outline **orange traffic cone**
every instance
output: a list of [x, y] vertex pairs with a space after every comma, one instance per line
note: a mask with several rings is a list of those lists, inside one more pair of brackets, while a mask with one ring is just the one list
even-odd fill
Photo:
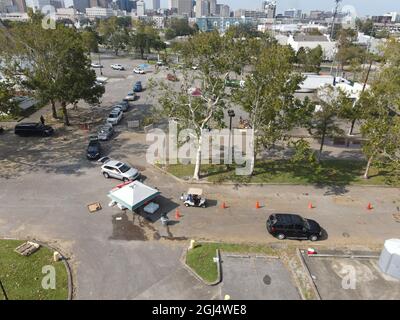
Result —
[[308, 207], [309, 209], [313, 209], [314, 207], [312, 203], [310, 201]]
[[257, 201], [256, 204], [256, 209], [262, 208], [261, 207], [259, 203], [259, 201]]
[[367, 209], [370, 210], [374, 209], [373, 208], [372, 204], [370, 203], [368, 203]]
[[222, 209], [226, 209], [227, 207], [225, 202], [222, 202], [221, 207]]
[[175, 217], [178, 221], [180, 217], [181, 219], [181, 217], [180, 213], [178, 209], [176, 209], [175, 216]]

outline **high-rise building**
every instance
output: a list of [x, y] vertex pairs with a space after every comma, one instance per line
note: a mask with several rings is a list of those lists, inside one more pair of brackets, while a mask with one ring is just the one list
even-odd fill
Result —
[[216, 15], [217, 9], [217, 0], [208, 0], [209, 4], [209, 13], [211, 16]]
[[160, 0], [144, 0], [145, 4], [146, 10], [156, 10], [160, 9]]
[[13, 0], [14, 5], [15, 5], [18, 12], [22, 13], [27, 12], [27, 6], [25, 0]]
[[223, 5], [220, 10], [220, 16], [223, 17], [230, 17], [230, 7], [227, 5]]
[[267, 17], [267, 18], [271, 19], [275, 18], [276, 14], [276, 8], [277, 6], [276, 1], [263, 1], [262, 6], [262, 11], [264, 11]]
[[186, 15], [191, 16], [193, 9], [193, 5], [192, 0], [177, 0], [177, 10], [179, 15]]
[[177, 9], [178, 7], [178, 1], [176, 0], [168, 0], [168, 9]]
[[196, 17], [200, 17], [207, 16], [209, 15], [208, 8], [209, 10], [208, 6], [209, 4], [207, 0], [197, 0], [196, 3], [196, 7], [195, 5], [196, 10], [195, 11]]
[[84, 13], [86, 12], [86, 8], [89, 8], [90, 6], [89, 0], [72, 0], [72, 4], [73, 8], [74, 8], [79, 11], [79, 12]]
[[129, 12], [133, 11], [132, 10], [132, 2], [128, 0], [117, 0], [117, 5], [118, 9]]
[[138, 0], [136, 4], [137, 8], [137, 16], [144, 16], [145, 14], [146, 6], [144, 1], [140, 0], [139, 2]]
[[26, 2], [26, 6], [32, 8], [34, 12], [35, 12], [42, 9], [44, 6], [49, 5], [50, 5], [50, 0], [29, 0]]

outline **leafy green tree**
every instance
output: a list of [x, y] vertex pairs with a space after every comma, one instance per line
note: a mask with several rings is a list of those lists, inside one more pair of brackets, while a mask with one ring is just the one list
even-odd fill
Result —
[[320, 147], [318, 157], [318, 162], [320, 162], [326, 139], [327, 136], [342, 135], [344, 131], [339, 127], [338, 118], [342, 113], [344, 108], [345, 108], [353, 102], [346, 96], [346, 94], [339, 89], [330, 85], [327, 85], [319, 90], [318, 94], [319, 100], [312, 117], [307, 117], [309, 123], [306, 123], [306, 127], [311, 135], [315, 138], [320, 140]]
[[172, 18], [168, 26], [170, 30], [174, 31], [174, 37], [181, 36], [187, 36], [192, 35], [197, 32], [196, 31], [195, 29], [190, 26], [187, 19], [179, 18]]
[[5, 82], [6, 81], [0, 81], [0, 117], [2, 113], [3, 114], [6, 114], [14, 116], [14, 115], [18, 115], [19, 111], [18, 107], [14, 101], [12, 100], [15, 94], [14, 91], [13, 85]]
[[[167, 84], [163, 81], [157, 84], [161, 91], [159, 99], [159, 103], [162, 108], [164, 114], [173, 119], [177, 120], [181, 128], [192, 129], [195, 133], [198, 144], [196, 155], [195, 167], [193, 175], [193, 179], [199, 179], [202, 153], [203, 132], [212, 125], [214, 128], [220, 128], [224, 126], [224, 112], [228, 98], [225, 88], [225, 80], [232, 67], [233, 59], [231, 54], [234, 50], [232, 40], [224, 36], [220, 36], [218, 32], [198, 33], [180, 46], [179, 50], [185, 65], [192, 65], [197, 64], [199, 67], [195, 74], [186, 69], [182, 70], [181, 85], [178, 90], [174, 85]], [[193, 87], [199, 88], [199, 95], [194, 97], [190, 92]]]
[[301, 47], [298, 51], [296, 55], [296, 62], [301, 65], [301, 68], [303, 72], [313, 72], [318, 73], [321, 69], [321, 65], [323, 58], [323, 52], [322, 48], [319, 44], [316, 48], [312, 49]]
[[288, 145], [294, 149], [294, 153], [291, 158], [290, 160], [293, 164], [300, 165], [308, 164], [314, 167], [316, 167], [318, 164], [317, 158], [314, 151], [310, 146], [309, 142], [303, 139], [298, 139], [300, 140], [291, 141]]
[[69, 126], [69, 120], [66, 106], [81, 99], [91, 102], [99, 99], [105, 90], [95, 85], [96, 77], [95, 73], [90, 67], [90, 61], [87, 51], [80, 34], [74, 29], [58, 25], [53, 29], [42, 29], [41, 21], [33, 19], [26, 23], [17, 25], [6, 31], [0, 31], [0, 55], [4, 63], [2, 70], [7, 76], [42, 102], [51, 102], [53, 109], [53, 116], [56, 117], [55, 103], [59, 102], [63, 108], [64, 123]]
[[356, 31], [352, 29], [342, 29], [339, 34], [338, 43], [338, 50], [336, 56], [336, 60], [339, 62], [340, 68], [343, 72], [345, 66], [353, 64], [360, 64], [364, 63], [366, 55], [366, 49], [362, 47], [355, 44], [354, 43], [357, 37]]
[[118, 55], [119, 51], [123, 50], [126, 48], [128, 41], [128, 33], [124, 25], [118, 18], [114, 16], [104, 20], [100, 20], [98, 27], [98, 31], [102, 38], [102, 43], [108, 48], [114, 51], [115, 55]]
[[[284, 132], [292, 127], [297, 118], [296, 113], [300, 111], [300, 101], [295, 98], [294, 94], [299, 84], [303, 80], [302, 76], [294, 71], [293, 62], [295, 58], [293, 51], [289, 48], [272, 42], [265, 45], [260, 41], [255, 44], [255, 50], [251, 50], [247, 56], [249, 60], [244, 62], [252, 67], [251, 73], [245, 77], [245, 83], [243, 87], [236, 90], [233, 95], [234, 102], [241, 106], [249, 115], [249, 121], [253, 133], [254, 143], [254, 154], [252, 159], [250, 171], [253, 173], [257, 154], [262, 147], [267, 148], [272, 146], [284, 136]], [[252, 47], [245, 41], [243, 44], [246, 48]]]
[[373, 19], [367, 19], [364, 21], [360, 20], [362, 19], [357, 19], [356, 21], [356, 25], [359, 31], [367, 35], [371, 36], [375, 36], [375, 31], [374, 22], [371, 20]]
[[89, 28], [86, 29], [81, 32], [81, 34], [82, 40], [86, 47], [89, 53], [94, 52], [92, 53], [97, 53], [99, 52], [99, 48], [98, 43], [99, 45], [100, 38], [96, 31], [93, 30]]
[[164, 43], [160, 39], [158, 32], [159, 31], [154, 28], [154, 24], [141, 21], [139, 21], [134, 24], [135, 30], [129, 34], [128, 45], [130, 49], [134, 49], [140, 52], [141, 59], [144, 59], [144, 52], [150, 53], [151, 49], [155, 49], [159, 52], [165, 48]]

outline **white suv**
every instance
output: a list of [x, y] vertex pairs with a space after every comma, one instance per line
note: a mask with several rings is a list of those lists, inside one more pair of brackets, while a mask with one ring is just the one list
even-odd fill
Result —
[[123, 111], [119, 108], [114, 108], [110, 113], [106, 121], [108, 123], [112, 125], [117, 125], [121, 120], [123, 116]]
[[135, 180], [140, 177], [140, 173], [138, 169], [132, 167], [125, 163], [105, 157], [98, 160], [103, 163], [101, 170], [102, 173], [105, 178], [114, 178], [119, 179], [124, 181], [131, 181]]
[[123, 66], [120, 64], [113, 64], [112, 63], [111, 68], [115, 70], [119, 70], [121, 71], [125, 70], [124, 66]]

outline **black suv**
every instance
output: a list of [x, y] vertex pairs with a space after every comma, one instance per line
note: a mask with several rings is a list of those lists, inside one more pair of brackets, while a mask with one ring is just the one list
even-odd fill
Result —
[[48, 136], [52, 135], [54, 131], [52, 127], [38, 123], [21, 123], [16, 125], [14, 131], [16, 135], [25, 136]]
[[101, 152], [101, 145], [97, 137], [90, 137], [90, 140], [87, 149], [87, 159], [91, 160], [95, 160], [100, 158]]
[[297, 239], [308, 239], [312, 241], [316, 241], [320, 238], [322, 234], [322, 230], [320, 226], [316, 221], [304, 218], [299, 215], [293, 214], [271, 214], [266, 223], [266, 226], [269, 233], [274, 236], [281, 240], [286, 238]]

